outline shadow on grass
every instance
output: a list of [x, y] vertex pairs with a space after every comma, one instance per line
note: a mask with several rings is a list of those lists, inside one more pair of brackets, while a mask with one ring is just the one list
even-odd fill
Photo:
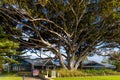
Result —
[[18, 77], [17, 72], [8, 72], [10, 73], [6, 72], [2, 72], [4, 73], [0, 74], [0, 77], [17, 77], [17, 75]]

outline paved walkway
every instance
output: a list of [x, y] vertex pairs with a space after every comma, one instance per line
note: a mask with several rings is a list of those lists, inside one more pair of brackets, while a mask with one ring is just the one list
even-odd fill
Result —
[[42, 80], [42, 79], [29, 77], [24, 77], [23, 80]]

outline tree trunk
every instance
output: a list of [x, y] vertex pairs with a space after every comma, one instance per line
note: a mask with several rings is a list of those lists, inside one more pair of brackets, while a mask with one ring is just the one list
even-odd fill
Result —
[[70, 70], [74, 69], [74, 63], [75, 65], [74, 60], [75, 62], [74, 56], [76, 55], [72, 55], [72, 56], [68, 63], [70, 63], [68, 65]]
[[61, 61], [60, 59], [60, 63], [63, 68], [67, 70], [68, 70], [68, 69], [62, 59]]
[[74, 69], [75, 70], [77, 70], [79, 66], [83, 59], [82, 60], [82, 56], [80, 60], [76, 62]]
[[82, 60], [79, 65], [81, 71], [82, 67]]
[[70, 60], [68, 63], [68, 68], [69, 70], [73, 70], [74, 68], [74, 62]]
[[62, 55], [59, 54], [59, 58], [61, 66], [65, 69], [68, 69], [64, 62], [63, 57], [62, 59]]
[[1, 67], [0, 70], [0, 74], [2, 74], [3, 69]]

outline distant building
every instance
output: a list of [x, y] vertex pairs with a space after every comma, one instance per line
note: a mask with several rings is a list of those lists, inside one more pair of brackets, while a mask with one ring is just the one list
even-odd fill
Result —
[[103, 64], [104, 63], [99, 63], [95, 61], [83, 61], [82, 66], [83, 69], [105, 69], [103, 68], [111, 69], [115, 69], [115, 66], [107, 63]]

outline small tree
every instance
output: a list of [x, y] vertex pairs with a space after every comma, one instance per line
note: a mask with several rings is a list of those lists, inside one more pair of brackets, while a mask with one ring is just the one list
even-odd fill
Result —
[[118, 51], [114, 51], [114, 52], [110, 54], [110, 58], [109, 59], [110, 63], [111, 63], [116, 66], [117, 71], [120, 71], [120, 52]]
[[10, 63], [16, 62], [13, 58], [12, 60], [12, 55], [16, 55], [17, 53], [16, 49], [19, 48], [19, 44], [16, 42], [14, 42], [8, 39], [8, 35], [4, 33], [2, 26], [0, 26], [0, 69], [2, 69], [2, 64], [7, 63], [5, 62]]

